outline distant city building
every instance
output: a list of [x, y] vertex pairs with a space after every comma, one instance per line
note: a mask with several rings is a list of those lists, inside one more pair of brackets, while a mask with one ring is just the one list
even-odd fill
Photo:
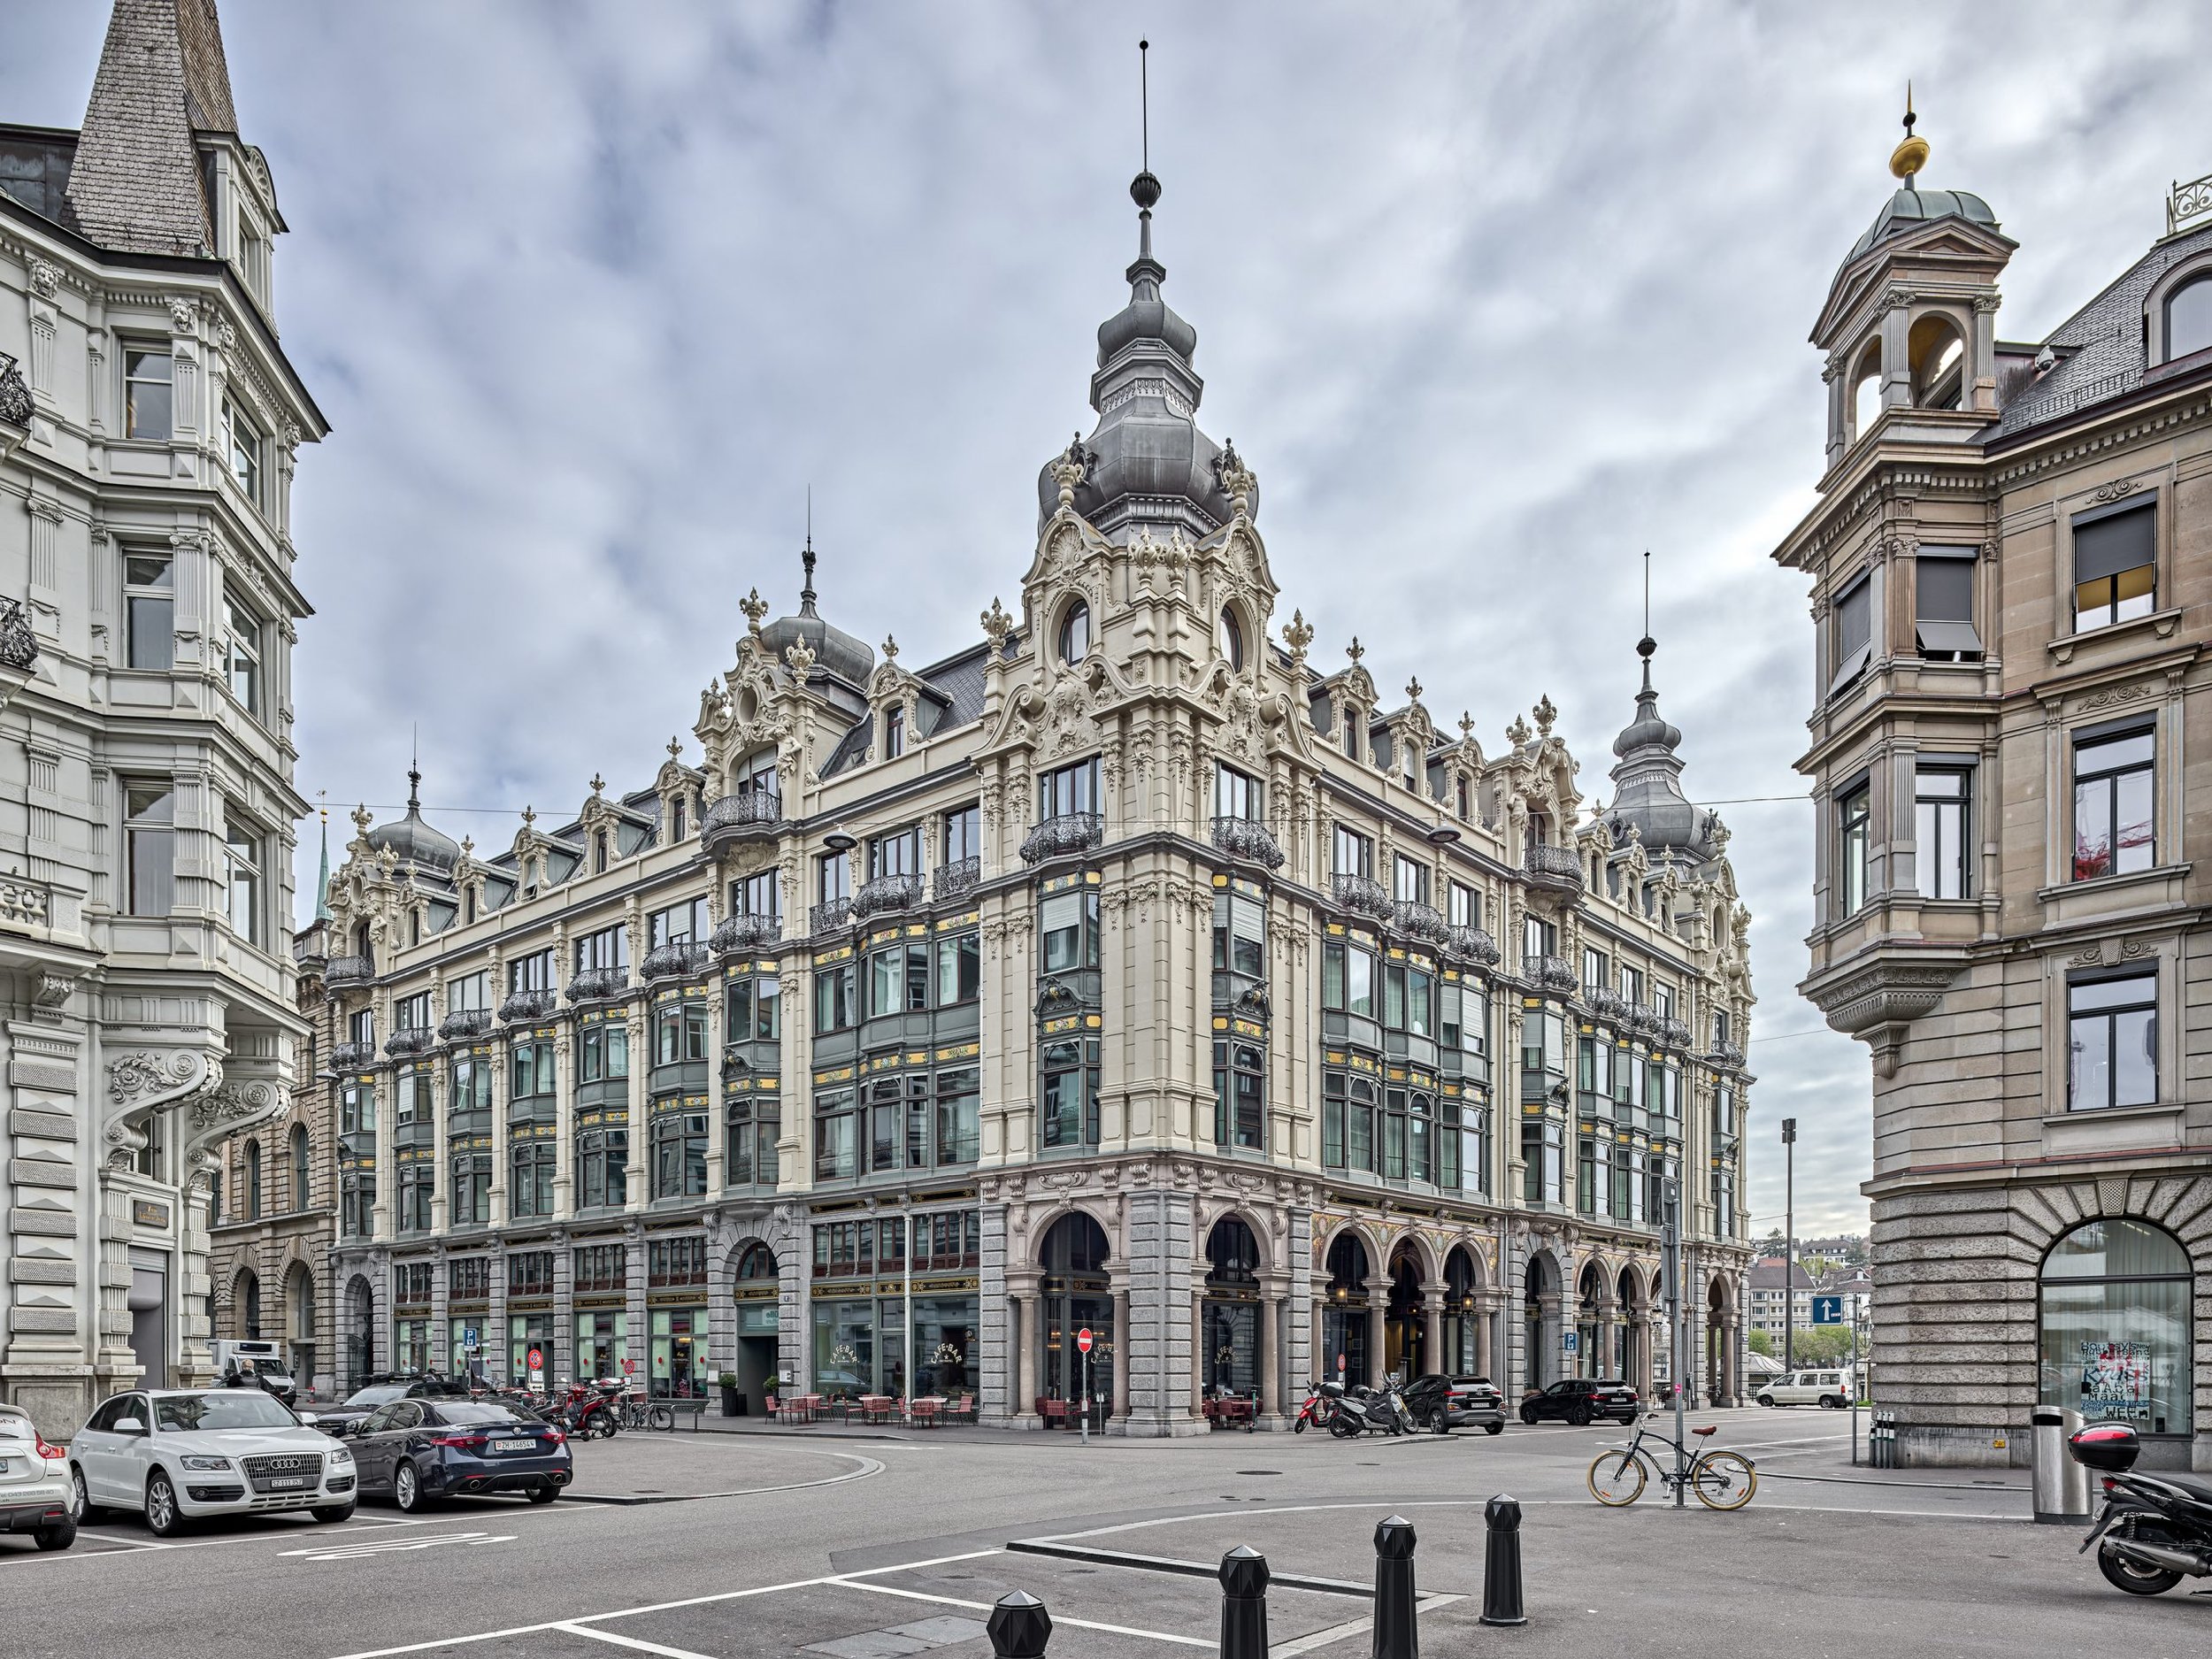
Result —
[[[0, 1342], [0, 1395], [24, 1405], [48, 1435], [73, 1433], [95, 1400], [129, 1385], [187, 1383], [208, 1373], [207, 1196], [223, 1141], [283, 1113], [307, 1025], [296, 1009], [290, 935], [293, 825], [304, 808], [294, 787], [291, 646], [307, 603], [294, 581], [290, 500], [296, 451], [325, 425], [277, 340], [273, 247], [284, 226], [265, 157], [242, 140], [211, 0], [121, 0], [114, 8], [81, 130], [0, 126], [0, 982], [5, 985], [8, 1311]], [[274, 1294], [258, 1310], [265, 1325], [288, 1317]]]
[[1812, 336], [1826, 357], [1828, 446], [1819, 503], [1774, 555], [1810, 579], [1816, 636], [1810, 743], [1800, 762], [1819, 811], [1809, 998], [1873, 1051], [1872, 1237], [1878, 1405], [1896, 1414], [1896, 1449], [1907, 1463], [2021, 1463], [2031, 1408], [2039, 1402], [2132, 1423], [2145, 1435], [2147, 1464], [2212, 1469], [2212, 947], [2202, 921], [2212, 897], [2212, 178], [2175, 188], [2161, 238], [2039, 342], [2001, 337], [1998, 280], [2016, 247], [1979, 196], [1919, 184], [1929, 149], [1909, 132], [1892, 162], [1902, 181], [1839, 269]]
[[[1763, 1332], [1773, 1340], [1775, 1352], [1779, 1355], [1786, 1321], [1793, 1317], [1796, 1330], [1802, 1331], [1811, 1326], [1813, 1294], [1823, 1286], [1800, 1265], [1786, 1276], [1784, 1258], [1762, 1256], [1753, 1261], [1747, 1274], [1747, 1304], [1749, 1330]], [[1786, 1294], [1786, 1285], [1793, 1287], [1793, 1294]], [[1788, 1311], [1793, 1301], [1794, 1316]]]

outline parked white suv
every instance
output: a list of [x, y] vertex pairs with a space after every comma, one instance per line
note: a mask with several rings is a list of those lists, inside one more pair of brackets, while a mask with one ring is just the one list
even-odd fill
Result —
[[29, 1532], [41, 1551], [67, 1549], [74, 1540], [76, 1532], [65, 1451], [42, 1440], [27, 1413], [13, 1404], [0, 1404], [0, 1532]]
[[1760, 1388], [1755, 1397], [1758, 1404], [1770, 1407], [1809, 1404], [1832, 1409], [1843, 1409], [1850, 1403], [1851, 1374], [1844, 1371], [1803, 1371], [1787, 1374]]
[[69, 1446], [77, 1517], [90, 1522], [107, 1508], [142, 1510], [149, 1528], [159, 1537], [173, 1535], [188, 1520], [210, 1516], [308, 1509], [319, 1522], [341, 1523], [353, 1514], [357, 1476], [350, 1451], [300, 1421], [286, 1406], [258, 1388], [138, 1391], [113, 1397], [98, 1407]]

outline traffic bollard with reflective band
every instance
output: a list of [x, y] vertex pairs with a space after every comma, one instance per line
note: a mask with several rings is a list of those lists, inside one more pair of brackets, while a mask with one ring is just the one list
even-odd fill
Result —
[[1486, 1507], [1486, 1536], [1483, 1605], [1479, 1622], [1491, 1625], [1517, 1625], [1526, 1622], [1523, 1602], [1519, 1527], [1522, 1509], [1516, 1500], [1502, 1494], [1491, 1499]]
[[1220, 1659], [1268, 1659], [1266, 1594], [1271, 1574], [1263, 1555], [1241, 1545], [1225, 1553], [1217, 1571], [1224, 1593], [1219, 1652]]
[[1371, 1659], [1418, 1659], [1414, 1556], [1416, 1538], [1412, 1524], [1394, 1514], [1379, 1524], [1375, 1534], [1377, 1562]]
[[987, 1620], [987, 1631], [995, 1659], [1043, 1659], [1051, 1631], [1051, 1619], [1043, 1602], [1024, 1592], [1014, 1591], [998, 1600]]

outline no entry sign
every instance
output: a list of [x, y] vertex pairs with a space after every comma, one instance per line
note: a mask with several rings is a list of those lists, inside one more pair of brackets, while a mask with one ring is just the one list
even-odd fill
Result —
[[1086, 1326], [1078, 1332], [1076, 1340], [1079, 1351], [1086, 1355], [1092, 1351], [1094, 1341], [1094, 1333]]

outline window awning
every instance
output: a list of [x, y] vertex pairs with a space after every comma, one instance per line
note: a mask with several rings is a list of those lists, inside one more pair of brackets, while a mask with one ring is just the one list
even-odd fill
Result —
[[1919, 648], [1923, 652], [1943, 652], [1980, 654], [1984, 648], [1971, 622], [1923, 620], [1915, 623]]

